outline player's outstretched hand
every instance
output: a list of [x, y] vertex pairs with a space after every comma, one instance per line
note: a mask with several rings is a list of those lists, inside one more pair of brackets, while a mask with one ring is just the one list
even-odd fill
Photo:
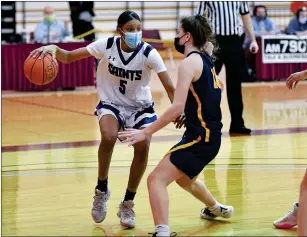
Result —
[[129, 144], [127, 145], [130, 146], [131, 146], [139, 142], [146, 140], [147, 136], [144, 130], [130, 129], [125, 129], [127, 130], [118, 133], [118, 137], [121, 139], [126, 139], [122, 141]]
[[180, 129], [183, 125], [185, 125], [186, 118], [184, 113], [181, 115], [172, 122], [176, 125], [176, 129]]
[[292, 74], [288, 77], [286, 81], [286, 85], [288, 89], [292, 89], [295, 88], [299, 81], [301, 81], [307, 79], [307, 70], [299, 72], [297, 72]]
[[57, 49], [58, 46], [54, 45], [49, 45], [47, 46], [43, 46], [37, 49], [33, 50], [30, 54], [30, 56], [35, 57], [37, 57], [37, 55], [40, 55], [39, 59], [41, 59], [45, 57], [43, 56], [47, 53], [50, 53], [55, 61], [56, 57], [56, 53]]

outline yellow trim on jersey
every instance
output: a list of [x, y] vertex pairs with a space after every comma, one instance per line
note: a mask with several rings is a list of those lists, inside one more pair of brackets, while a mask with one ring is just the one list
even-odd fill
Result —
[[211, 71], [213, 76], [214, 86], [215, 89], [220, 88], [221, 88], [221, 86], [219, 82], [218, 77], [216, 74], [215, 68], [212, 68]]
[[194, 89], [193, 85], [191, 83], [190, 88], [190, 89], [192, 93], [195, 98], [198, 105], [197, 114], [198, 118], [201, 123], [202, 127], [205, 129], [206, 133], [205, 138], [205, 142], [209, 142], [210, 131], [206, 126], [206, 124], [202, 117], [202, 112], [201, 103], [199, 98], [197, 94]]
[[216, 81], [218, 88], [222, 88], [222, 87], [221, 83], [219, 79], [216, 80]]
[[201, 142], [201, 138], [200, 136], [196, 139], [198, 140], [192, 140], [194, 141], [184, 144], [183, 144], [172, 149], [168, 151], [166, 155], [167, 155], [175, 151], [189, 147], [199, 142], [200, 140]]

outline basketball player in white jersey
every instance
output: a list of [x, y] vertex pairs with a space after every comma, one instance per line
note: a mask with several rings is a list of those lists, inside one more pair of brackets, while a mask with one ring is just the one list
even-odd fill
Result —
[[[153, 106], [153, 101], [149, 85], [152, 69], [157, 73], [172, 103], [174, 95], [174, 87], [161, 57], [157, 51], [150, 45], [141, 41], [142, 35], [140, 18], [135, 12], [129, 11], [125, 11], [119, 16], [117, 24], [117, 32], [121, 35], [119, 36], [101, 39], [90, 44], [86, 47], [71, 51], [67, 51], [54, 45], [45, 46], [31, 52], [35, 58], [36, 54], [43, 53], [39, 56], [43, 58], [45, 53], [50, 53], [59, 61], [63, 63], [68, 63], [88, 57], [92, 56], [101, 60], [97, 70], [97, 89], [100, 99], [95, 112], [98, 119], [101, 133], [101, 141], [98, 152], [98, 159], [99, 163], [98, 172], [98, 178], [92, 210], [92, 218], [96, 223], [100, 223], [105, 219], [107, 212], [107, 208], [106, 204], [110, 196], [110, 191], [108, 187], [108, 173], [113, 150], [117, 137], [118, 131], [127, 128], [141, 129], [147, 127], [157, 119]], [[151, 137], [144, 141], [134, 145], [134, 157], [132, 162], [128, 184], [124, 199], [120, 204], [119, 210], [117, 214], [120, 219], [121, 225], [132, 228], [135, 227], [134, 198], [138, 187], [147, 165], [149, 147]]]
[[[275, 221], [273, 223], [274, 226], [279, 229], [290, 229], [298, 225], [298, 236], [307, 236], [307, 168], [300, 186], [300, 194], [299, 203], [294, 203], [293, 207], [286, 215]], [[290, 90], [295, 88], [298, 83], [303, 80], [307, 80], [307, 70], [305, 70], [300, 72], [294, 73], [289, 76], [287, 80], [286, 85]]]

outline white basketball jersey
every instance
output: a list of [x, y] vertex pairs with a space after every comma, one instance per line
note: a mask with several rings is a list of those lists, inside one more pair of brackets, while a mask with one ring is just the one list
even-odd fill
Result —
[[87, 46], [87, 49], [90, 54], [101, 60], [98, 67], [96, 76], [97, 80], [97, 89], [101, 101], [112, 103], [123, 106], [140, 107], [147, 106], [152, 104], [152, 97], [149, 85], [148, 87], [151, 77], [151, 70], [153, 69], [158, 73], [166, 71], [166, 68], [158, 52], [151, 46], [145, 42], [141, 42], [133, 53], [127, 53], [121, 50], [120, 41], [120, 37], [112, 37], [110, 38], [102, 39], [94, 42]]

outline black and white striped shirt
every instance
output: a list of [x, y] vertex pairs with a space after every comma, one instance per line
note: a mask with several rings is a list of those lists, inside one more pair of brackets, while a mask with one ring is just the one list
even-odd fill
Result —
[[215, 35], [223, 35], [221, 36], [230, 35], [239, 35], [241, 26], [240, 19], [240, 15], [245, 15], [249, 13], [249, 7], [247, 2], [243, 1], [222, 1], [224, 2], [216, 1], [203, 1], [199, 3], [197, 13], [203, 15], [206, 11], [208, 20], [211, 25], [213, 31]]

